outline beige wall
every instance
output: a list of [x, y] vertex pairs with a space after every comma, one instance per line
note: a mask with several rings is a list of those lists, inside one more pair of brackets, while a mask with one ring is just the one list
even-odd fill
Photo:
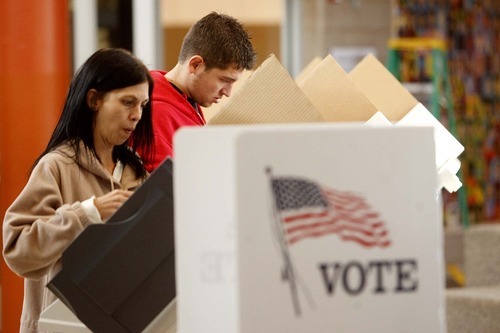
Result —
[[[391, 31], [391, 0], [345, 0], [336, 5], [327, 0], [301, 0], [301, 17], [302, 35], [300, 36], [302, 45], [300, 62], [302, 67], [306, 66], [314, 57], [323, 57], [327, 55], [332, 47], [345, 46], [351, 46], [372, 47], [376, 49], [377, 55], [382, 62], [386, 61], [387, 44]], [[213, 10], [226, 13], [236, 17], [245, 24], [254, 37], [253, 41], [259, 55], [258, 64], [271, 53], [276, 54], [280, 60], [281, 42], [281, 29], [285, 14], [285, 0], [212, 0], [208, 1], [190, 0], [161, 0], [162, 19], [165, 35], [165, 65], [168, 70], [175, 62], [182, 39], [189, 26], [201, 17]]]
[[284, 0], [209, 0], [205, 1], [195, 0], [161, 0], [161, 4], [162, 12], [161, 19], [163, 26], [183, 26], [190, 25], [211, 11], [221, 12], [235, 17], [246, 24], [259, 25], [280, 25], [282, 18]]
[[165, 69], [169, 70], [175, 65], [184, 35], [192, 24], [205, 15], [212, 11], [222, 12], [235, 17], [243, 23], [252, 37], [252, 42], [257, 52], [257, 66], [270, 54], [274, 53], [279, 59], [281, 54], [280, 33], [284, 0], [212, 0], [208, 1], [190, 0], [161, 0], [162, 21], [164, 36], [164, 59]]
[[302, 1], [303, 11], [302, 31], [303, 35], [302, 61], [305, 65], [316, 56], [325, 57], [333, 46], [351, 46], [374, 47], [377, 51], [377, 56], [381, 61], [385, 62], [387, 51], [387, 43], [391, 33], [391, 0], [346, 0], [338, 4], [333, 4], [325, 0], [306, 0]]

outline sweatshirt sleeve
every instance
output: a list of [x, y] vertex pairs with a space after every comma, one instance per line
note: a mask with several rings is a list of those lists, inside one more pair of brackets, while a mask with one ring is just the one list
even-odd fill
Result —
[[60, 186], [60, 170], [55, 165], [41, 161], [33, 171], [24, 189], [5, 213], [3, 225], [3, 253], [6, 263], [15, 273], [26, 278], [38, 279], [44, 276], [55, 262], [61, 257], [62, 253], [78, 235], [90, 222], [81, 203], [80, 202], [64, 203], [62, 197]]

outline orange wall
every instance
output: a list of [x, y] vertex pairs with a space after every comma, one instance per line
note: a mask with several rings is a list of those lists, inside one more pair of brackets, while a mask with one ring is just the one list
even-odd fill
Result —
[[[3, 222], [4, 212], [22, 189], [27, 180], [30, 168], [35, 158], [41, 153], [48, 141], [62, 108], [71, 73], [70, 50], [70, 15], [68, 1], [54, 0], [35, 1], [29, 0], [0, 0], [0, 7], [0, 177], [0, 217]], [[21, 312], [23, 292], [22, 279], [11, 272], [4, 263], [2, 258], [0, 280], [2, 291], [2, 333], [19, 333], [19, 320]]]

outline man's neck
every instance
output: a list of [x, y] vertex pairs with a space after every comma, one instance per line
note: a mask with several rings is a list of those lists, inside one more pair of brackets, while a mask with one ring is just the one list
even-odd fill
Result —
[[178, 64], [174, 67], [175, 68], [164, 75], [165, 77], [173, 86], [180, 94], [184, 94], [187, 96], [187, 100], [192, 106], [198, 114], [200, 112], [198, 106], [196, 102], [188, 93], [186, 88], [182, 85], [183, 79], [182, 81], [182, 76], [180, 75], [181, 69]]
[[185, 84], [185, 79], [182, 73], [182, 68], [180, 64], [176, 64], [176, 65], [172, 70], [168, 72], [164, 75], [167, 80], [172, 83], [185, 94], [189, 96], [188, 90]]

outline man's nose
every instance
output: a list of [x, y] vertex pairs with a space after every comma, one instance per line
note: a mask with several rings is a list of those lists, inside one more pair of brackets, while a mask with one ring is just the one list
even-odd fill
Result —
[[230, 83], [232, 84], [227, 84], [222, 90], [222, 94], [226, 96], [226, 97], [230, 97], [232, 89], [232, 85], [234, 84]]

